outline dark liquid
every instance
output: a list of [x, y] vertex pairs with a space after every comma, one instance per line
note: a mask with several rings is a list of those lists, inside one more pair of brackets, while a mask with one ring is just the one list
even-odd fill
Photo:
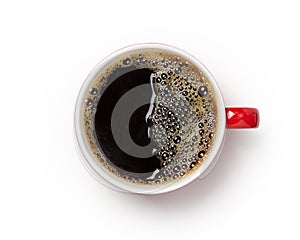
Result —
[[[97, 139], [101, 148], [109, 161], [114, 165], [118, 167], [120, 172], [123, 170], [133, 173], [147, 173], [152, 174], [157, 169], [161, 168], [160, 160], [155, 155], [154, 147], [149, 149], [148, 158], [140, 158], [129, 155], [119, 147], [114, 138], [111, 127], [111, 119], [113, 111], [118, 101], [125, 93], [138, 86], [143, 84], [147, 84], [146, 91], [142, 92], [140, 96], [146, 97], [150, 100], [153, 93], [151, 87], [150, 82], [151, 75], [153, 72], [149, 69], [130, 69], [128, 68], [119, 73], [117, 72], [111, 76], [108, 82], [108, 86], [102, 94], [98, 104], [95, 119], [95, 127]], [[151, 140], [148, 135], [149, 123], [146, 117], [151, 105], [147, 104], [138, 108], [131, 117], [129, 123], [129, 130], [130, 136], [136, 145], [145, 146], [149, 144]], [[128, 127], [126, 123], [120, 127]], [[120, 138], [123, 136], [115, 136]]]
[[170, 53], [153, 50], [149, 51], [138, 51], [129, 55], [123, 56], [108, 65], [99, 72], [86, 95], [83, 114], [83, 120], [86, 140], [98, 163], [111, 174], [128, 183], [154, 185], [170, 183], [171, 181], [181, 179], [202, 165], [214, 142], [214, 135], [216, 128], [216, 115], [217, 111], [213, 88], [207, 78], [194, 64], [179, 56]]

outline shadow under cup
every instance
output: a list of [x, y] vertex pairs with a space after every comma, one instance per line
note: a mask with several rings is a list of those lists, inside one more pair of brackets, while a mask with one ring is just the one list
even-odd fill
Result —
[[[226, 127], [239, 128], [257, 127], [258, 121], [257, 110], [248, 108], [225, 108], [221, 94], [216, 82], [212, 75], [202, 63], [192, 56], [177, 48], [161, 44], [138, 44], [124, 48], [113, 53], [98, 64], [87, 77], [79, 93], [76, 103], [74, 121], [76, 144], [83, 164], [93, 177], [111, 189], [133, 193], [148, 194], [158, 194], [175, 190], [200, 177], [204, 177], [214, 166], [222, 150]], [[149, 145], [144, 139], [147, 134]]]

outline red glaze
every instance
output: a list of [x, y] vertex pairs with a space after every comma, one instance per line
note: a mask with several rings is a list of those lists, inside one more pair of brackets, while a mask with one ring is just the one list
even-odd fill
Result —
[[254, 128], [258, 127], [259, 123], [259, 113], [257, 109], [255, 108], [226, 108], [226, 127], [229, 128]]

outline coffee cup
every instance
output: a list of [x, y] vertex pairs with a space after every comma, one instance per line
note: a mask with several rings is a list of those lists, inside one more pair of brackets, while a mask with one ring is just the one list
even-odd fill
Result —
[[81, 88], [76, 102], [74, 118], [75, 140], [80, 157], [84, 166], [94, 178], [111, 189], [126, 192], [142, 194], [157, 194], [169, 192], [180, 188], [197, 179], [205, 177], [217, 162], [225, 140], [226, 129], [257, 128], [259, 121], [258, 109], [253, 108], [237, 107], [225, 107], [220, 90], [215, 79], [208, 69], [195, 57], [180, 49], [164, 44], [146, 43], [125, 47], [113, 53], [100, 62], [90, 73]]

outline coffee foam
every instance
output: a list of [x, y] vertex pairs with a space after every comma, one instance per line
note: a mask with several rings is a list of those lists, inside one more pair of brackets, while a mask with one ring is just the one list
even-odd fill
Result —
[[[217, 129], [217, 109], [214, 92], [213, 88], [205, 74], [192, 63], [188, 61], [183, 57], [166, 51], [150, 50], [139, 50], [115, 60], [99, 73], [91, 84], [90, 89], [86, 94], [82, 115], [82, 121], [86, 142], [98, 163], [108, 171], [118, 178], [130, 183], [148, 185], [156, 185], [168, 183], [175, 181], [189, 174], [201, 166], [212, 147]], [[151, 174], [133, 174], [120, 169], [109, 162], [100, 147], [95, 133], [94, 124], [94, 120], [98, 102], [102, 93], [108, 85], [110, 77], [121, 70], [129, 67], [138, 68], [148, 68], [154, 71], [151, 80], [155, 94], [155, 98], [152, 110], [149, 116], [151, 127], [151, 137], [158, 147], [156, 154], [161, 163], [161, 169], [158, 169]]]

